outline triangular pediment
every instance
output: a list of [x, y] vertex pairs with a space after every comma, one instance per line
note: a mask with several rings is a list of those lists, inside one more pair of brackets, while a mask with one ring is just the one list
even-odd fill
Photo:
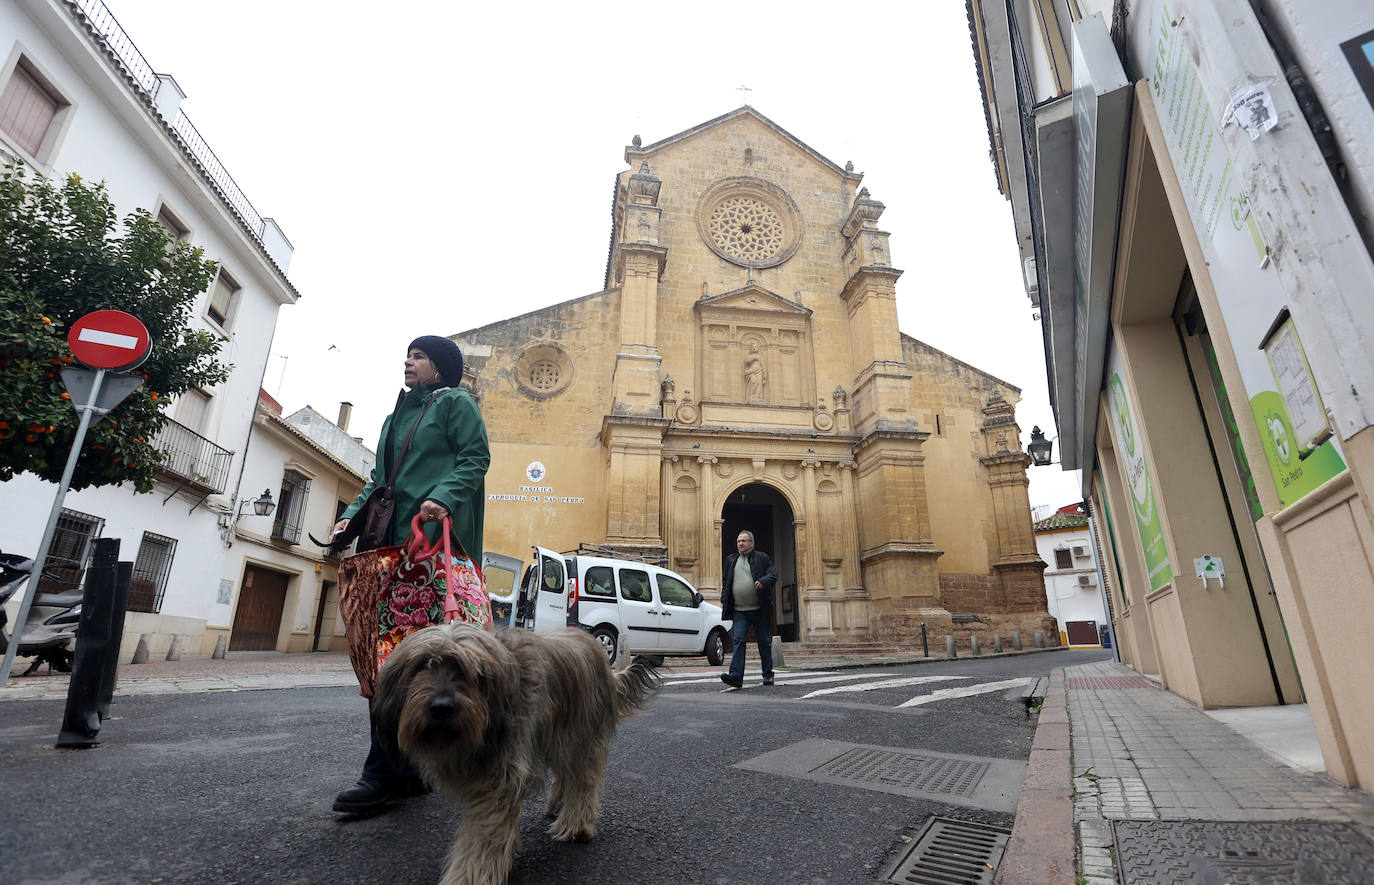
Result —
[[744, 105], [734, 110], [646, 146], [635, 145], [627, 146], [625, 156], [632, 168], [637, 168], [639, 160], [667, 147], [686, 141], [701, 133], [742, 117], [751, 118], [774, 133], [782, 140], [792, 145], [838, 175], [856, 182], [863, 178], [863, 174], [838, 165], [749, 105]]
[[807, 316], [813, 312], [798, 302], [786, 298], [756, 284], [749, 284], [741, 288], [722, 293], [701, 298], [696, 303], [697, 308], [714, 310], [731, 309], [779, 312]]

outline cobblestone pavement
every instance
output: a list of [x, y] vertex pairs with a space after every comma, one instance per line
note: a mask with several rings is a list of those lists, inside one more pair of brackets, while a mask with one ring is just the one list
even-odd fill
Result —
[[1265, 821], [1317, 821], [1352, 824], [1374, 841], [1374, 796], [1340, 786], [1327, 777], [1292, 768], [1180, 696], [1158, 688], [1121, 663], [1102, 662], [1063, 669], [1071, 732], [1074, 815], [1083, 878], [1094, 885], [1116, 882], [1112, 820]]

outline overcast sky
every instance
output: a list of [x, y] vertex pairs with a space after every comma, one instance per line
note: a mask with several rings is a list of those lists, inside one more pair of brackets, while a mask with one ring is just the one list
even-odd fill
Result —
[[[885, 203], [894, 264], [905, 271], [897, 286], [901, 330], [1022, 388], [1017, 414], [1025, 440], [1036, 423], [1053, 437], [1039, 327], [1022, 285], [1010, 207], [996, 189], [963, 4], [954, 0], [847, 4], [800, 2], [548, 3], [326, 3], [301, 0], [105, 0], [155, 70], [173, 76], [188, 96], [182, 106], [261, 214], [275, 219], [296, 248], [288, 274], [303, 298], [281, 312], [264, 386], [290, 411], [308, 404], [332, 418], [341, 399], [355, 403], [351, 432], [374, 444], [400, 384], [404, 347], [419, 333], [450, 334], [601, 290], [608, 247], [612, 185], [632, 136], [655, 142], [747, 103], [839, 165], [852, 160], [873, 197]], [[1031, 469], [1031, 503], [1060, 506], [1079, 499], [1078, 477], [1053, 467]]]

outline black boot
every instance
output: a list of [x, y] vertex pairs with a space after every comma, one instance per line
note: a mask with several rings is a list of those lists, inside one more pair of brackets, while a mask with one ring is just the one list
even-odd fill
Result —
[[364, 777], [353, 786], [341, 792], [334, 801], [332, 809], [336, 812], [365, 816], [375, 814], [384, 809], [392, 797], [392, 793], [382, 781]]

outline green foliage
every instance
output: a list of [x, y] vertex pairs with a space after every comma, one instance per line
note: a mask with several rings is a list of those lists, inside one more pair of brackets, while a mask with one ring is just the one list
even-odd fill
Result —
[[209, 388], [226, 380], [230, 368], [216, 359], [223, 339], [210, 332], [188, 328], [195, 302], [214, 278], [215, 266], [198, 247], [172, 241], [163, 227], [144, 209], [125, 217], [121, 237], [115, 209], [103, 182], [92, 187], [73, 174], [60, 186], [41, 176], [30, 177], [21, 166], [0, 170], [0, 482], [26, 471], [56, 483], [61, 478], [79, 419], [61, 380], [60, 369], [74, 362], [65, 337], [72, 322], [93, 310], [116, 309], [136, 315], [151, 332], [152, 353], [136, 373], [145, 379], [144, 385], [88, 431], [70, 488], [130, 483], [140, 492], [151, 491], [162, 456], [150, 442], [167, 420], [162, 411], [171, 399], [191, 388]]

